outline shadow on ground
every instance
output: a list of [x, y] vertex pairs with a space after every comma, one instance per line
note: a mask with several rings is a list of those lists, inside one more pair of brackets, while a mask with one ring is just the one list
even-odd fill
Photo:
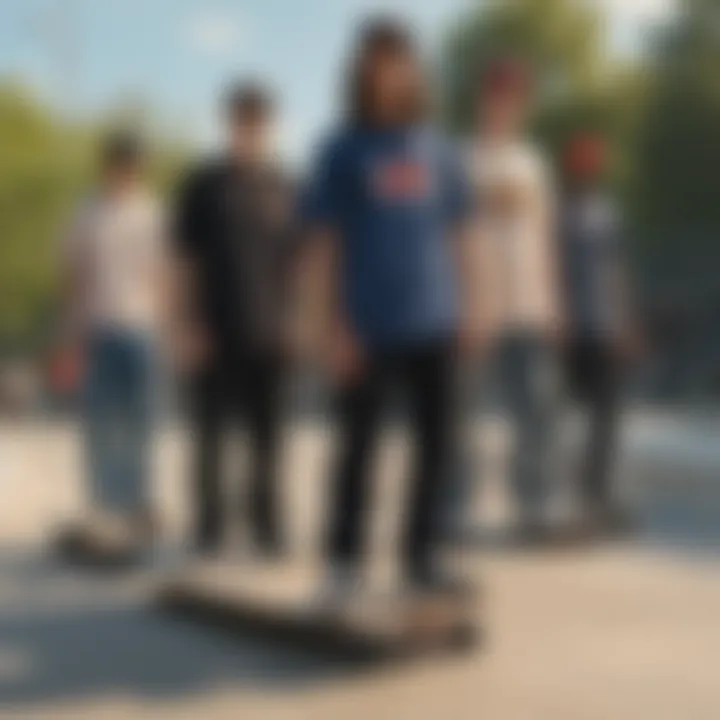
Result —
[[148, 591], [129, 587], [136, 580], [65, 573], [55, 561], [41, 554], [0, 553], [0, 708], [8, 707], [25, 717], [33, 705], [120, 695], [171, 700], [223, 686], [244, 687], [281, 692], [330, 681], [362, 670], [357, 665], [238, 637], [223, 637], [221, 633], [163, 615], [148, 603]]

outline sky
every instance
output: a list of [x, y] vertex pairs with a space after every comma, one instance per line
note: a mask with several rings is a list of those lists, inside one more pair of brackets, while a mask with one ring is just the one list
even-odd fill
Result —
[[[435, 46], [462, 9], [479, 0], [0, 0], [0, 77], [17, 77], [61, 110], [82, 116], [93, 116], [132, 98], [150, 105], [163, 124], [176, 133], [208, 146], [218, 142], [217, 97], [230, 78], [246, 76], [269, 78], [282, 101], [284, 121], [280, 135], [281, 149], [295, 159], [301, 157], [320, 131], [332, 122], [338, 75], [347, 45], [359, 21], [372, 11], [387, 10], [411, 20], [429, 47]], [[619, 53], [635, 49], [646, 25], [671, 13], [673, 0], [587, 0], [601, 4], [612, 12], [612, 44]]]

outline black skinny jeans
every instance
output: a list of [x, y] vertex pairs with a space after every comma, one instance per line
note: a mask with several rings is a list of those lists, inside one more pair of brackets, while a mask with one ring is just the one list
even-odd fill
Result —
[[620, 367], [610, 343], [591, 338], [580, 338], [571, 343], [567, 355], [567, 370], [572, 391], [589, 416], [589, 427], [586, 443], [584, 466], [580, 484], [583, 500], [590, 507], [603, 509], [613, 503], [613, 463], [617, 447], [620, 410], [621, 380]]
[[243, 422], [247, 432], [251, 457], [251, 471], [249, 479], [247, 515], [254, 541], [261, 547], [275, 548], [282, 542], [278, 503], [278, 461], [282, 406], [283, 364], [279, 354], [268, 352], [241, 352], [225, 351], [212, 366], [196, 379], [193, 395], [192, 422], [196, 445], [194, 485], [195, 538], [199, 546], [212, 549], [220, 544], [223, 532], [224, 507], [221, 470], [222, 442], [229, 423]]
[[442, 340], [402, 351], [377, 355], [369, 360], [362, 376], [338, 391], [339, 450], [333, 478], [333, 496], [331, 500], [330, 553], [332, 561], [343, 563], [357, 563], [362, 552], [368, 523], [369, 470], [373, 461], [378, 433], [381, 426], [384, 403], [390, 389], [397, 384], [405, 391], [408, 400], [410, 431], [414, 449], [414, 462], [404, 519], [405, 524], [401, 549], [406, 572], [422, 571], [431, 560], [439, 528], [443, 490], [451, 447], [454, 352], [451, 341]]

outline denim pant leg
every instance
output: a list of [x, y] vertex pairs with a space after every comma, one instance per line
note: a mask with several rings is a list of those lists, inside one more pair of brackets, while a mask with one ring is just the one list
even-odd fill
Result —
[[89, 372], [86, 393], [86, 446], [88, 463], [90, 494], [94, 505], [121, 512], [132, 512], [146, 506], [150, 455], [152, 367], [151, 352], [147, 343], [132, 334], [108, 333], [98, 333], [91, 341], [89, 351]]
[[503, 380], [504, 392], [515, 433], [515, 443], [510, 468], [511, 480], [520, 512], [526, 516], [536, 516], [541, 513], [548, 498], [554, 478], [557, 459], [555, 446], [556, 442], [558, 403], [557, 369], [552, 350], [540, 339], [529, 337], [509, 342], [503, 349], [500, 369]]
[[142, 336], [128, 336], [125, 341], [126, 366], [124, 380], [121, 385], [124, 391], [124, 395], [120, 408], [122, 440], [122, 450], [117, 459], [118, 465], [118, 483], [115, 489], [117, 506], [126, 512], [135, 512], [147, 509], [150, 505], [150, 481], [152, 457], [152, 444], [154, 404], [154, 356], [149, 342]]
[[90, 340], [87, 353], [88, 369], [85, 388], [84, 421], [87, 483], [91, 504], [95, 507], [107, 507], [112, 500], [108, 491], [115, 483], [114, 445], [117, 399], [117, 365], [112, 346], [111, 338], [104, 333], [95, 333]]

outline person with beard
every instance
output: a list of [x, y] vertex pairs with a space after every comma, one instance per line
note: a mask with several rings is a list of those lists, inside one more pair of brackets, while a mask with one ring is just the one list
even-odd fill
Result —
[[413, 39], [401, 24], [382, 18], [365, 25], [350, 74], [347, 115], [341, 127], [324, 146], [315, 164], [304, 217], [312, 229], [311, 249], [326, 269], [324, 291], [328, 345], [325, 354], [335, 386], [340, 445], [331, 478], [329, 545], [330, 570], [326, 589], [333, 600], [348, 598], [362, 581], [362, 563], [369, 512], [371, 466], [381, 423], [382, 410], [390, 390], [398, 385], [407, 395], [414, 460], [401, 540], [402, 576], [410, 588], [423, 592], [463, 586], [438, 564], [438, 525], [452, 444], [452, 392], [457, 343], [463, 324], [462, 282], [456, 258], [471, 210], [462, 169], [444, 140], [428, 126], [427, 83]]

